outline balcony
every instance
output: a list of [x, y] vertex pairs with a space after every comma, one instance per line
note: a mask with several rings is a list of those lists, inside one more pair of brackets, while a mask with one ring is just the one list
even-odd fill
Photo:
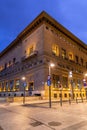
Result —
[[36, 51], [34, 51], [30, 54], [22, 57], [21, 60], [22, 61], [24, 61], [28, 59], [29, 58], [36, 56], [38, 53], [38, 51], [34, 50]]
[[37, 52], [36, 50], [32, 52], [29, 56], [30, 57], [38, 54], [38, 50]]

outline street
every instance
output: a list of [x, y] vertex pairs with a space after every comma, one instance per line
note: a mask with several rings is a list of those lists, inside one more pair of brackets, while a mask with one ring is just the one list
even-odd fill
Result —
[[39, 129], [44, 130], [87, 130], [87, 102], [82, 102], [84, 103], [72, 103], [70, 106], [69, 103], [64, 103], [62, 107], [61, 107], [59, 103], [52, 103], [52, 108], [49, 108], [49, 107], [48, 103], [44, 103], [28, 104], [23, 105], [22, 103], [18, 104], [19, 103], [0, 103], [0, 130], [41, 130]]

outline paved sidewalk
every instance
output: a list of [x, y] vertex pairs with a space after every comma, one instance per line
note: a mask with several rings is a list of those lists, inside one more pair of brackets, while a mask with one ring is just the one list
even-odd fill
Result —
[[[32, 100], [28, 101], [26, 101], [26, 99], [24, 104], [23, 101], [19, 102], [12, 102], [0, 101], [0, 104], [11, 105], [11, 106], [14, 105], [12, 106], [18, 105], [22, 105], [35, 104], [46, 104], [44, 103], [48, 104], [48, 108], [49, 106], [49, 100], [45, 100], [39, 99], [41, 100], [34, 100], [30, 101]], [[77, 100], [69, 101], [62, 101], [62, 105], [61, 103], [58, 99], [58, 101], [56, 100], [52, 100], [51, 103], [54, 107], [53, 103], [54, 104], [56, 104], [62, 106], [66, 104], [69, 105], [73, 104], [77, 104], [82, 103], [82, 101], [81, 100], [75, 101]], [[83, 100], [83, 104], [84, 103], [86, 103], [87, 101], [87, 100]]]
[[24, 106], [22, 102], [20, 103], [6, 103], [0, 104], [0, 130], [87, 130], [87, 104], [86, 102], [80, 103], [82, 102], [78, 103], [75, 102], [71, 103], [71, 106], [68, 102], [64, 102], [62, 106], [60, 106], [59, 102], [53, 103], [52, 104], [52, 108], [49, 108], [49, 102], [46, 100], [36, 100], [38, 101], [28, 102], [27, 102]]

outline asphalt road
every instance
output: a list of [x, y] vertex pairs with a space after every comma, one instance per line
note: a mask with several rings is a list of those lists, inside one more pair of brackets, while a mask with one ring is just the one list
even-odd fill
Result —
[[52, 108], [50, 108], [48, 107], [48, 103], [38, 104], [27, 104], [25, 105], [13, 103], [6, 103], [0, 104], [0, 130], [87, 130], [87, 103], [85, 102], [83, 103], [72, 103], [70, 106], [68, 103], [64, 103], [62, 107], [57, 103], [52, 104]]

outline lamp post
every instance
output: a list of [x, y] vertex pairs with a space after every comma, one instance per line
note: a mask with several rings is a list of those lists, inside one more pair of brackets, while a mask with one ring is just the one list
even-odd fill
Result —
[[23, 104], [25, 104], [25, 89], [27, 85], [26, 82], [26, 77], [24, 76], [22, 77], [23, 85], [24, 93], [23, 100]]
[[47, 83], [49, 87], [49, 108], [51, 108], [51, 68], [52, 68], [56, 65], [54, 63], [50, 63], [49, 66], [49, 74]]
[[71, 91], [71, 98], [74, 99], [73, 90], [73, 78], [72, 71], [69, 71], [69, 77], [70, 83], [71, 87], [70, 85], [71, 89], [70, 87]]
[[61, 84], [59, 85], [60, 91], [60, 104], [62, 107], [62, 89], [63, 89]]
[[86, 94], [86, 101], [87, 99], [87, 73], [85, 73], [84, 76], [83, 82]]

